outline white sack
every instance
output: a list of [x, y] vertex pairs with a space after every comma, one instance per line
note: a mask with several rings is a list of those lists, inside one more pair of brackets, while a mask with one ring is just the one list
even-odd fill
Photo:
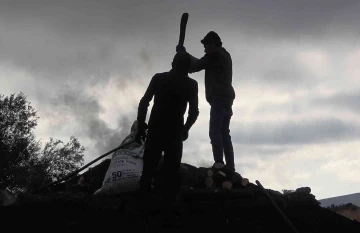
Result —
[[132, 143], [123, 148], [116, 151], [112, 154], [112, 159], [103, 181], [102, 187], [94, 193], [95, 195], [100, 194], [115, 194], [130, 191], [134, 191], [138, 189], [139, 182], [143, 167], [143, 158], [144, 144], [141, 144], [134, 141], [137, 130], [137, 120], [132, 124], [131, 132], [123, 141], [120, 145], [126, 144], [131, 141]]

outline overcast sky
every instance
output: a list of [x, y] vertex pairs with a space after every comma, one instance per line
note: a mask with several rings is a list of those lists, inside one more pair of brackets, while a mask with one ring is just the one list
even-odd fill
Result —
[[[129, 132], [131, 125], [136, 118], [138, 103], [154, 74], [170, 70], [178, 39], [180, 19], [183, 12], [189, 13], [185, 44], [187, 51], [200, 58], [204, 53], [200, 41], [208, 31], [214, 30], [221, 36], [224, 47], [231, 53], [233, 60], [233, 84], [236, 92], [231, 127], [237, 171], [252, 182], [258, 180], [267, 188], [278, 190], [309, 186], [317, 199], [360, 192], [360, 15], [360, 1], [332, 0], [270, 1], [264, 0], [204, 1], [158, 1], [64, 0], [60, 1], [42, 0], [0, 0], [0, 94], [7, 95], [23, 92], [38, 112], [39, 119], [35, 134], [44, 144], [52, 137], [67, 142], [73, 134], [85, 147], [85, 162], [89, 162], [119, 145]], [[190, 75], [199, 82], [200, 116], [190, 132], [189, 138], [184, 144], [183, 162], [198, 166], [211, 166], [213, 157], [208, 136], [209, 106], [205, 99], [204, 71]]]

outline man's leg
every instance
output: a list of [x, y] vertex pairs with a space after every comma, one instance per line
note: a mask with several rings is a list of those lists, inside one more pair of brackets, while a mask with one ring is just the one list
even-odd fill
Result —
[[224, 149], [224, 153], [225, 157], [226, 165], [230, 167], [235, 168], [234, 159], [234, 154], [233, 147], [230, 134], [230, 121], [233, 114], [231, 104], [230, 106], [226, 106], [226, 110], [225, 112], [223, 125], [222, 132], [223, 143]]
[[158, 138], [157, 138], [154, 134], [153, 137], [148, 137], [145, 143], [145, 146], [143, 160], [143, 168], [142, 175], [140, 179], [140, 185], [139, 189], [142, 194], [146, 194], [150, 191], [151, 187], [151, 181], [155, 174], [157, 166], [161, 157], [162, 148]]
[[163, 170], [164, 180], [163, 192], [166, 201], [170, 202], [175, 201], [176, 195], [180, 191], [181, 185], [181, 178], [179, 172], [182, 157], [183, 145], [183, 141], [179, 138], [171, 141], [166, 142], [164, 154], [164, 172]]
[[213, 154], [214, 159], [215, 163], [220, 163], [224, 164], [223, 157], [223, 141], [222, 137], [223, 119], [225, 109], [223, 104], [220, 100], [216, 100], [211, 103], [210, 117], [209, 132], [209, 136], [211, 141]]

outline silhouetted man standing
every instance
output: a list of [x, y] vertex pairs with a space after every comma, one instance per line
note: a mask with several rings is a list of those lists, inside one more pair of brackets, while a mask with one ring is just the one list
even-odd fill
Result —
[[[198, 85], [196, 81], [188, 77], [188, 73], [191, 63], [190, 56], [186, 53], [177, 53], [174, 58], [172, 64], [172, 69], [168, 72], [155, 74], [139, 104], [137, 120], [139, 124], [139, 132], [137, 135], [137, 141], [146, 137], [143, 161], [143, 169], [140, 181], [140, 191], [144, 194], [149, 193], [151, 186], [151, 181], [155, 174], [162, 152], [164, 152], [164, 161], [163, 170], [165, 185], [163, 193], [167, 199], [172, 201], [175, 197], [180, 188], [180, 182], [179, 171], [182, 155], [183, 143], [188, 137], [189, 130], [196, 121], [199, 114], [198, 107]], [[146, 136], [145, 132], [147, 126], [145, 121], [149, 104], [154, 96], [154, 101], [148, 125], [148, 131]], [[189, 102], [188, 117], [184, 125], [184, 116], [187, 106]]]
[[[233, 114], [232, 109], [232, 105], [235, 98], [235, 92], [232, 83], [232, 60], [230, 55], [222, 45], [222, 41], [216, 32], [211, 31], [200, 41], [204, 46], [206, 54], [200, 59], [191, 56], [192, 60], [191, 68], [189, 72], [191, 73], [205, 70], [205, 85], [206, 99], [211, 107], [210, 115], [209, 134], [212, 146], [214, 161], [214, 167], [218, 169], [224, 168], [223, 154], [225, 155], [226, 167], [230, 168], [233, 171], [235, 171], [233, 146], [232, 144], [229, 127], [231, 118]], [[177, 52], [186, 52], [186, 49], [182, 46], [177, 46]]]

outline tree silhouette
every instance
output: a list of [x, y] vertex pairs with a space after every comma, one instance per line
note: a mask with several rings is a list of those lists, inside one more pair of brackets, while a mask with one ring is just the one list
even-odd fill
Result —
[[0, 95], [0, 189], [4, 189], [13, 193], [30, 191], [67, 174], [73, 171], [83, 164], [84, 149], [75, 137], [71, 136], [69, 142], [64, 145], [62, 141], [50, 138], [50, 142], [45, 144], [45, 148], [41, 151], [41, 142], [37, 141], [33, 131], [37, 125], [38, 116], [35, 110], [27, 100], [25, 94], [21, 93], [17, 95], [13, 94], [9, 96]]
[[71, 173], [80, 167], [83, 163], [84, 147], [80, 145], [77, 139], [71, 135], [70, 140], [66, 145], [60, 140], [56, 140], [50, 137], [50, 142], [46, 143], [45, 147], [42, 152], [41, 161], [45, 166], [46, 174], [51, 177], [52, 181], [57, 180]]

